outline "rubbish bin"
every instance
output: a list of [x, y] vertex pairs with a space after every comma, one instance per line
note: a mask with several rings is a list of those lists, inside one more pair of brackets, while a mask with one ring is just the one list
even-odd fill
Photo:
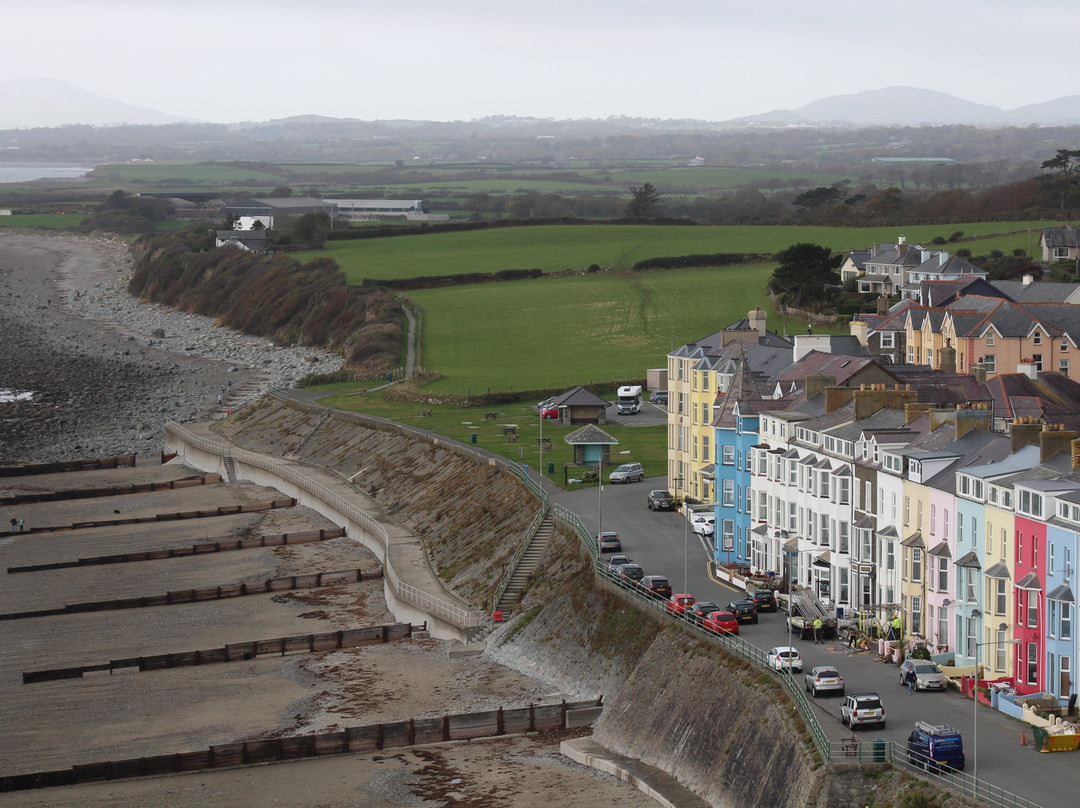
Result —
[[843, 619], [844, 611], [843, 607], [836, 607], [836, 618], [838, 621]]
[[393, 379], [392, 373], [388, 372], [385, 375], [385, 381], [390, 383]]
[[471, 433], [470, 440], [471, 444], [476, 444], [478, 435], [474, 432], [475, 433]]
[[547, 474], [550, 475], [554, 474], [555, 468], [555, 462], [547, 462]]
[[882, 763], [886, 762], [886, 742], [882, 739], [875, 739], [873, 742], [873, 762], [878, 763]]

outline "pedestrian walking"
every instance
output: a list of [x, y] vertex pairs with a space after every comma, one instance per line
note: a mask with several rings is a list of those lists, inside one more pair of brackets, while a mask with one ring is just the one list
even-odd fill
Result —
[[916, 691], [917, 678], [913, 667], [909, 667], [905, 675], [905, 681], [907, 685], [909, 695]]
[[823, 623], [819, 616], [813, 623], [813, 629], [816, 644], [822, 644], [822, 640], [821, 636]]
[[218, 394], [217, 399], [218, 399], [219, 407], [223, 402], [223, 398], [222, 394]]
[[18, 521], [16, 517], [12, 517], [10, 521], [10, 532], [14, 533], [17, 529], [17, 525]]
[[20, 517], [18, 520], [18, 528], [19, 532], [23, 532], [24, 528], [24, 519]]

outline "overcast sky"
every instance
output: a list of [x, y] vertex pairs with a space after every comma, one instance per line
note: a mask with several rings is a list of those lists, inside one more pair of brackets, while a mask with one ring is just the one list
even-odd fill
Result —
[[259, 121], [307, 113], [364, 119], [466, 120], [500, 114], [557, 118], [603, 118], [614, 115], [719, 120], [796, 107], [824, 97], [902, 85], [941, 91], [967, 100], [1008, 109], [1076, 93], [1073, 38], [1080, 25], [1080, 3], [1075, 0], [908, 0], [904, 3], [863, 0], [456, 0], [27, 0], [0, 0], [5, 32], [0, 60], [0, 81], [43, 76], [64, 80], [99, 95], [177, 115], [215, 122]]

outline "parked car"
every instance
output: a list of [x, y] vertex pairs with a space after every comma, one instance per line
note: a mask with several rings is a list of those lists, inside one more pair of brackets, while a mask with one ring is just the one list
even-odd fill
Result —
[[644, 480], [645, 474], [641, 463], [626, 463], [620, 465], [609, 474], [609, 483], [620, 483], [639, 482]]
[[727, 606], [728, 610], [734, 613], [739, 622], [758, 623], [758, 618], [756, 606], [753, 600], [745, 599], [730, 602]]
[[700, 621], [709, 614], [721, 610], [720, 606], [714, 602], [708, 601], [697, 601], [691, 605], [687, 612], [687, 616], [691, 619], [696, 621]]
[[776, 671], [801, 672], [803, 668], [801, 655], [796, 648], [788, 646], [778, 646], [771, 649], [768, 655], [768, 661], [771, 668]]
[[674, 498], [672, 494], [665, 489], [657, 489], [649, 492], [647, 500], [649, 510], [672, 510], [674, 507]]
[[541, 411], [542, 418], [547, 419], [557, 419], [559, 416], [559, 411], [558, 407], [550, 406]]
[[608, 557], [607, 562], [609, 568], [614, 568], [625, 563], [632, 563], [632, 559], [628, 555], [621, 553], [617, 553]]
[[778, 611], [778, 605], [774, 591], [770, 589], [755, 589], [748, 592], [747, 599], [752, 600], [755, 604], [758, 611]]
[[953, 728], [946, 725], [932, 725], [927, 722], [918, 721], [907, 741], [908, 760], [910, 764], [930, 770], [963, 770], [965, 766], [965, 753], [961, 734]]
[[557, 399], [553, 397], [544, 400], [540, 402], [536, 405], [538, 412], [542, 413], [546, 410], [550, 409], [554, 404]]
[[668, 402], [668, 390], [655, 390], [650, 395], [650, 401], [653, 403], [666, 406]]
[[646, 575], [640, 582], [642, 586], [652, 594], [665, 599], [671, 596], [672, 592], [672, 588], [667, 578], [659, 575]]
[[644, 576], [644, 571], [642, 567], [635, 563], [623, 563], [614, 569], [623, 580], [639, 582]]
[[666, 607], [668, 611], [675, 615], [679, 615], [688, 610], [695, 604], [696, 600], [692, 594], [686, 593], [677, 593], [670, 596]]
[[739, 634], [739, 624], [732, 613], [727, 611], [714, 611], [705, 616], [702, 622], [704, 628], [720, 633]]
[[854, 731], [857, 727], [869, 724], [875, 724], [882, 728], [885, 728], [885, 711], [878, 694], [874, 692], [867, 692], [847, 695], [841, 704], [841, 721], [843, 725], [848, 726]]
[[901, 685], [905, 685], [907, 672], [913, 669], [916, 676], [916, 690], [943, 690], [947, 687], [948, 679], [936, 664], [928, 660], [916, 659], [907, 659], [899, 666], [899, 680]]
[[834, 666], [815, 666], [804, 677], [806, 691], [816, 698], [819, 692], [837, 692], [843, 697], [845, 688], [843, 678]]
[[715, 529], [715, 517], [712, 515], [695, 515], [691, 521], [691, 528], [697, 534], [703, 536], [710, 536], [714, 535]]
[[621, 540], [617, 533], [613, 531], [602, 531], [598, 536], [599, 551], [602, 553], [607, 552], [621, 552]]

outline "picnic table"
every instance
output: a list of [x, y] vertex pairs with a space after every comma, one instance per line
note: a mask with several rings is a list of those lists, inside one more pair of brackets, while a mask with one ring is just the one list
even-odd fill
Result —
[[484, 413], [485, 420], [497, 420], [499, 416], [499, 411], [489, 411]]
[[517, 425], [503, 425], [503, 433], [506, 435], [512, 434], [516, 434], [517, 429]]

